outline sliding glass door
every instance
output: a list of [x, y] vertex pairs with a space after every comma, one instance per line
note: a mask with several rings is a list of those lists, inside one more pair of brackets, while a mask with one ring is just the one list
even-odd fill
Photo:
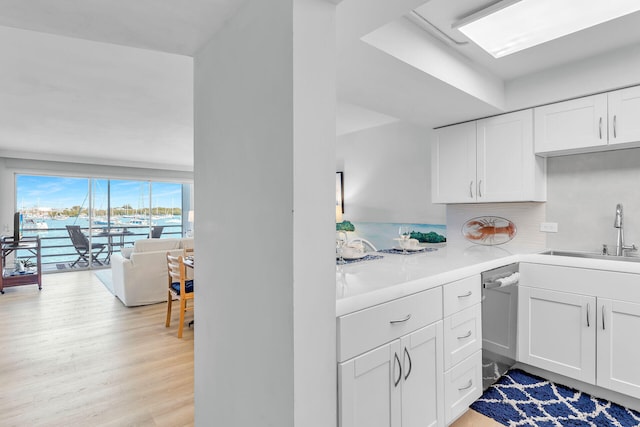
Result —
[[[137, 240], [152, 237], [166, 238], [182, 236], [184, 229], [182, 211], [184, 184], [175, 183], [99, 178], [82, 178], [51, 176], [16, 175], [16, 211], [23, 212], [25, 235], [40, 235], [42, 243], [43, 266], [45, 272], [75, 269], [102, 268], [109, 267], [110, 256], [126, 246], [130, 246]], [[78, 226], [98, 254], [94, 261], [86, 255], [82, 256], [73, 243], [68, 226]]]

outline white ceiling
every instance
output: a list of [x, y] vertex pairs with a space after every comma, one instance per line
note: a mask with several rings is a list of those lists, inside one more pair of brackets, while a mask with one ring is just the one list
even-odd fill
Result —
[[[192, 55], [232, 17], [245, 0], [192, 0], [183, 3], [171, 0], [101, 1], [70, 0], [0, 0], [0, 156], [50, 159], [190, 170], [193, 162]], [[494, 2], [490, 0], [355, 0], [344, 0], [337, 6], [338, 33], [337, 87], [339, 104], [337, 126], [338, 135], [399, 120], [433, 127], [494, 114], [533, 103], [551, 102], [553, 97], [569, 97], [626, 84], [640, 84], [640, 73], [632, 72], [636, 64], [640, 64], [640, 13], [624, 18], [497, 60], [475, 46], [450, 26], [457, 20]], [[584, 72], [583, 68], [597, 68], [600, 78], [573, 76]], [[409, 17], [414, 9], [439, 29]], [[552, 82], [569, 81], [559, 90], [553, 90]], [[458, 45], [441, 35], [440, 31], [463, 44]], [[614, 58], [610, 65], [598, 58]], [[631, 71], [621, 72], [629, 63]]]

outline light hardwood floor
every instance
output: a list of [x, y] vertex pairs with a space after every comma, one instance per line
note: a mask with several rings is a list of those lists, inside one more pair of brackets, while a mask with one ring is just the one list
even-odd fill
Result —
[[470, 409], [453, 423], [450, 427], [503, 427], [503, 425], [490, 418], [487, 417], [475, 411]]
[[[0, 356], [0, 426], [193, 426], [193, 330], [185, 327], [183, 339], [177, 339], [177, 313], [175, 309], [170, 329], [164, 326], [166, 303], [140, 307], [124, 307], [90, 271], [44, 275], [42, 292], [35, 285], [7, 288], [4, 295], [0, 295], [0, 339], [2, 344]], [[192, 319], [191, 311], [187, 316], [187, 321]]]

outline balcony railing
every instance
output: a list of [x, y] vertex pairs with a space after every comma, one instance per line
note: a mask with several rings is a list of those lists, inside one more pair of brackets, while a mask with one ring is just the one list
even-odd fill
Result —
[[[42, 249], [42, 272], [47, 272], [75, 270], [93, 268], [109, 268], [107, 256], [108, 246], [100, 257], [104, 265], [95, 264], [91, 267], [85, 262], [79, 262], [73, 268], [69, 267], [78, 259], [78, 254], [71, 241], [65, 226], [59, 228], [55, 227], [44, 230], [24, 230], [23, 235], [28, 236], [36, 234], [40, 236]], [[126, 226], [127, 233], [122, 235], [122, 246], [119, 237], [113, 239], [112, 253], [119, 253], [122, 247], [133, 246], [136, 240], [149, 238], [150, 226]], [[105, 227], [94, 227], [90, 229], [82, 227], [82, 231], [90, 238], [92, 243], [99, 243], [108, 244], [108, 237], [97, 235], [109, 228]], [[182, 238], [182, 224], [173, 225], [165, 225], [160, 238]], [[111, 227], [112, 231], [123, 227]], [[29, 259], [25, 255], [22, 259]]]

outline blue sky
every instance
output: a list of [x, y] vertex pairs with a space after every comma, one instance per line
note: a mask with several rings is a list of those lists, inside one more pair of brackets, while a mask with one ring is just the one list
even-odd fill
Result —
[[[89, 180], [85, 178], [17, 175], [17, 210], [24, 208], [29, 209], [37, 207], [57, 209], [68, 208], [78, 205], [88, 207], [87, 199]], [[139, 181], [111, 180], [111, 207], [119, 207], [128, 204], [135, 208], [149, 207], [149, 181]], [[182, 184], [153, 182], [153, 207], [181, 207]], [[93, 179], [93, 188], [94, 207], [98, 209], [107, 209], [107, 179]]]

